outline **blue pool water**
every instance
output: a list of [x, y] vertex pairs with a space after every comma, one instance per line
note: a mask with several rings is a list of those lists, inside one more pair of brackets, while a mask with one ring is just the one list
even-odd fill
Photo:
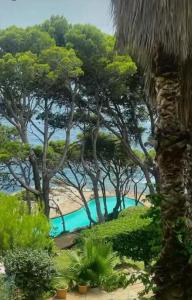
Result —
[[[85, 227], [83, 226], [88, 226], [90, 223], [88, 218], [84, 207], [82, 207], [82, 208], [76, 211], [64, 216], [66, 231], [67, 231], [71, 232], [78, 228]], [[59, 235], [63, 230], [62, 222], [61, 217], [57, 217], [50, 220], [51, 226], [51, 231], [50, 235], [54, 237]], [[97, 217], [95, 200], [94, 199], [89, 201], [88, 205], [91, 213], [92, 218], [96, 221]], [[107, 197], [107, 203], [108, 213], [111, 213], [116, 204], [116, 197]], [[135, 200], [127, 197], [125, 199], [125, 205], [126, 209], [128, 207], [135, 206]], [[104, 214], [104, 207], [103, 198], [100, 198], [101, 208], [101, 209]]]

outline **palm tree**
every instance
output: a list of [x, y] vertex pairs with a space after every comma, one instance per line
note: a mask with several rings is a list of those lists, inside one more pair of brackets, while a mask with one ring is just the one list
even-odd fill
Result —
[[189, 144], [188, 133], [191, 129], [192, 103], [192, 10], [192, 0], [111, 0], [113, 9], [114, 23], [116, 27], [117, 44], [120, 49], [130, 51], [138, 63], [142, 65], [145, 70], [148, 89], [157, 109], [156, 136], [157, 146], [156, 150], [157, 154], [156, 157], [159, 168], [161, 181], [160, 189], [162, 196], [161, 210], [162, 216], [164, 240], [161, 254], [156, 266], [156, 270], [155, 279], [158, 287], [156, 299], [166, 300], [181, 299], [192, 299], [192, 266], [189, 262], [189, 255], [183, 240], [183, 232], [186, 232], [186, 216], [188, 212], [187, 205], [190, 209], [190, 205], [185, 194], [185, 170], [186, 150]]

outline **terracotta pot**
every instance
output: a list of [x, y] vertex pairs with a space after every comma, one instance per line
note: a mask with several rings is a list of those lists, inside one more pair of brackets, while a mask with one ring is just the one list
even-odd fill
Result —
[[63, 289], [58, 289], [56, 295], [56, 299], [66, 299], [67, 293], [67, 288]]
[[88, 286], [86, 285], [79, 285], [78, 288], [79, 293], [82, 294], [87, 294], [88, 288]]

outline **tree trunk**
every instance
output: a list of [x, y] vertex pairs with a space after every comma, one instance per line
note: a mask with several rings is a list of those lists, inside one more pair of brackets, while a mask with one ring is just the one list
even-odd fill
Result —
[[121, 194], [119, 184], [119, 182], [117, 182], [117, 185], [115, 190], [116, 198], [116, 204], [113, 210], [113, 217], [116, 218], [118, 217], [119, 209], [120, 209], [122, 204], [121, 201]]
[[49, 184], [50, 184], [49, 180], [46, 175], [43, 178], [43, 188], [42, 195], [44, 206], [44, 212], [47, 218], [49, 218], [50, 209], [49, 202], [49, 191], [50, 187]]
[[187, 195], [188, 195], [187, 200], [188, 200], [186, 204], [187, 214], [190, 218], [191, 220], [192, 212], [192, 145], [188, 145], [186, 153], [186, 163], [185, 167], [186, 175], [185, 180], [186, 186], [185, 184]]
[[90, 223], [90, 225], [93, 224], [95, 224], [95, 222], [92, 218], [90, 210], [87, 202], [83, 192], [82, 190], [79, 190], [80, 195], [83, 203], [84, 204], [88, 219], [89, 219]]
[[31, 150], [30, 149], [30, 154], [29, 159], [32, 166], [33, 174], [33, 178], [36, 191], [37, 189], [41, 194], [41, 181], [39, 171], [38, 165], [36, 160], [34, 152]]
[[26, 190], [24, 196], [25, 200], [26, 200], [28, 208], [28, 213], [31, 214], [32, 210], [31, 196], [28, 190]]
[[122, 195], [123, 210], [124, 208], [125, 210], [125, 195]]
[[99, 223], [103, 223], [104, 221], [104, 217], [101, 210], [101, 206], [99, 196], [98, 187], [98, 183], [93, 180], [92, 179], [93, 187], [94, 195], [96, 206], [97, 215]]
[[184, 159], [186, 147], [185, 133], [177, 117], [178, 113], [178, 103], [181, 99], [181, 88], [178, 76], [178, 68], [173, 58], [166, 55], [159, 49], [156, 59], [156, 77], [157, 109], [158, 117], [156, 125], [157, 153], [156, 159], [159, 167], [160, 177], [160, 192], [162, 196], [161, 208], [163, 229], [163, 245], [161, 254], [156, 266], [155, 280], [157, 284], [157, 288], [156, 299], [165, 300], [192, 300], [191, 285], [188, 289], [185, 277], [186, 273], [189, 272], [188, 258], [183, 245], [179, 240], [179, 235], [177, 231], [182, 229], [179, 224], [182, 219], [185, 215], [185, 203], [186, 205], [184, 182]]
[[[30, 150], [29, 155], [29, 160], [32, 167], [33, 176], [34, 186], [35, 184], [35, 188], [41, 195], [42, 190], [41, 189], [41, 182], [39, 169], [36, 157], [34, 152], [31, 148]], [[29, 144], [27, 133], [27, 127], [23, 125], [20, 131], [20, 136], [23, 143]], [[37, 195], [36, 198], [38, 198]], [[41, 202], [41, 197], [40, 200]]]
[[[57, 212], [59, 212], [60, 217], [62, 222], [63, 232], [62, 230], [63, 233], [66, 232], [66, 228], [65, 223], [64, 215], [63, 215], [59, 205], [53, 198], [51, 200], [54, 204], [56, 208]], [[54, 207], [49, 207], [52, 208], [54, 209]]]
[[105, 210], [104, 215], [104, 217], [107, 218], [108, 214], [107, 202], [106, 191], [105, 182], [104, 180], [100, 180], [100, 185], [102, 192], [104, 207], [104, 212]]

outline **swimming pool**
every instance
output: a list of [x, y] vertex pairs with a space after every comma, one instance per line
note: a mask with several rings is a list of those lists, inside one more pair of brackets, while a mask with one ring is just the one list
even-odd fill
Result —
[[[82, 208], [78, 210], [64, 216], [66, 231], [67, 231], [71, 232], [78, 228], [84, 227], [89, 225], [90, 223], [89, 219], [88, 218], [84, 207], [82, 207]], [[62, 221], [61, 217], [57, 217], [50, 220], [51, 226], [51, 231], [50, 235], [54, 237], [58, 236], [63, 230]], [[96, 206], [95, 200], [94, 199], [89, 201], [88, 205], [91, 213], [92, 218], [95, 220], [97, 219]], [[116, 198], [115, 196], [113, 197], [107, 197], [107, 203], [108, 213], [111, 213], [116, 204]], [[135, 200], [127, 197], [125, 197], [125, 205], [126, 209], [128, 207], [135, 206]], [[101, 209], [104, 214], [104, 207], [103, 198], [100, 198], [101, 208]]]

